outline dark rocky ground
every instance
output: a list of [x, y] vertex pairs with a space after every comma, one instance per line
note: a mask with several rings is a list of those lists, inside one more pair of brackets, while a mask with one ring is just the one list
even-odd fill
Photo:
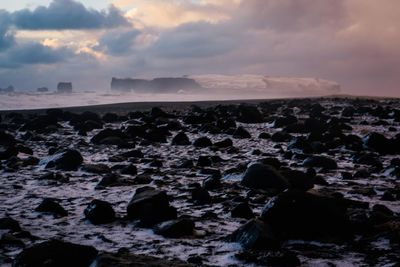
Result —
[[78, 109], [2, 113], [0, 125], [0, 265], [12, 266], [399, 266], [400, 258], [400, 102], [396, 100], [325, 98], [321, 99], [295, 99], [245, 103], [222, 103], [163, 105], [163, 107], [107, 106], [86, 111]]

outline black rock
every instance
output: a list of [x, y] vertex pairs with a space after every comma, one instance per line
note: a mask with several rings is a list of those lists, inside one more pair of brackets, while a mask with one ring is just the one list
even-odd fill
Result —
[[97, 250], [90, 246], [81, 245], [55, 240], [49, 240], [25, 249], [19, 254], [17, 256], [14, 261], [13, 266], [18, 267], [36, 267], [40, 266], [53, 267], [88, 267], [98, 254]]
[[200, 167], [208, 167], [212, 165], [212, 161], [211, 161], [210, 157], [206, 156], [199, 156], [198, 160], [197, 161], [197, 166]]
[[175, 219], [177, 220], [172, 220], [161, 223], [155, 226], [154, 231], [155, 233], [166, 237], [175, 238], [180, 238], [185, 236], [189, 236], [193, 235], [194, 227], [195, 225], [193, 221], [189, 219]]
[[130, 165], [124, 166], [124, 167], [120, 169], [120, 173], [122, 174], [129, 175], [136, 175], [137, 173], [137, 167], [135, 165], [131, 164]]
[[295, 253], [290, 251], [282, 250], [278, 250], [248, 250], [242, 251], [234, 255], [236, 258], [246, 263], [254, 263], [258, 266], [284, 267], [294, 267], [301, 266], [301, 262]]
[[315, 239], [319, 240], [332, 239], [336, 240], [344, 237], [348, 237], [351, 233], [349, 222], [346, 213], [346, 206], [339, 200], [329, 197], [321, 196], [306, 192], [289, 190], [282, 193], [270, 199], [263, 209], [261, 215], [262, 220], [271, 226], [275, 234], [284, 239], [300, 238], [301, 239]]
[[103, 121], [107, 123], [112, 123], [117, 122], [121, 119], [120, 118], [117, 114], [113, 113], [106, 113], [102, 118]]
[[325, 122], [319, 119], [313, 118], [309, 118], [304, 121], [305, 132], [316, 132], [321, 133], [325, 131], [327, 127]]
[[46, 167], [47, 168], [56, 167], [54, 168], [62, 170], [67, 171], [72, 171], [77, 170], [79, 166], [83, 163], [83, 158], [80, 153], [76, 150], [68, 149], [63, 152], [53, 155], [44, 160], [47, 162]]
[[85, 218], [95, 225], [100, 224], [105, 224], [113, 222], [116, 218], [115, 216], [115, 212], [111, 204], [105, 201], [95, 199], [90, 203], [84, 211]]
[[264, 118], [256, 106], [244, 105], [245, 104], [238, 106], [238, 110], [239, 116], [237, 120], [240, 122], [245, 123], [260, 123], [264, 122]]
[[314, 181], [313, 177], [301, 171], [295, 170], [282, 170], [281, 173], [287, 180], [290, 184], [291, 188], [293, 188], [301, 190], [306, 191], [314, 187]]
[[18, 221], [15, 220], [9, 217], [3, 217], [5, 218], [0, 218], [0, 229], [4, 229], [9, 230], [16, 232], [21, 230], [21, 228]]
[[18, 149], [14, 146], [5, 146], [1, 145], [0, 148], [0, 160], [7, 160], [18, 155]]
[[282, 191], [290, 186], [289, 182], [272, 166], [266, 165], [259, 163], [255, 163], [250, 165], [242, 176], [241, 181], [241, 185], [251, 188], [256, 189], [262, 189], [266, 190], [271, 189], [276, 189]]
[[276, 118], [273, 123], [273, 127], [277, 128], [281, 128], [288, 125], [292, 124], [297, 123], [298, 120], [297, 119], [295, 116], [289, 115], [290, 116]]
[[266, 224], [262, 221], [258, 219], [252, 219], [243, 225], [239, 227], [236, 231], [231, 234], [230, 239], [233, 242], [237, 242], [241, 244], [243, 248], [248, 249], [273, 249], [279, 246], [279, 242], [269, 225]]
[[217, 189], [221, 187], [221, 183], [220, 179], [214, 178], [215, 177], [210, 177], [205, 180], [204, 180], [203, 184], [203, 188], [207, 190], [212, 190]]
[[120, 130], [116, 129], [110, 129], [108, 128], [101, 131], [94, 136], [93, 137], [91, 140], [92, 143], [97, 144], [103, 144], [110, 143], [110, 140], [118, 140], [118, 142], [122, 142], [122, 138], [123, 140], [125, 137], [124, 133]]
[[145, 139], [151, 142], [166, 143], [167, 141], [167, 136], [171, 135], [170, 134], [169, 131], [165, 128], [154, 128], [146, 131], [146, 133], [144, 137]]
[[158, 107], [153, 107], [150, 113], [150, 115], [154, 118], [167, 118], [171, 116], [165, 112], [165, 111]]
[[[1, 235], [0, 242], [0, 247], [7, 247], [9, 246], [14, 247], [18, 247], [22, 248], [25, 247], [25, 243], [23, 241], [12, 234], [10, 233], [5, 233]], [[2, 261], [0, 259], [0, 265]]]
[[365, 147], [378, 152], [381, 153], [386, 153], [390, 152], [391, 148], [391, 141], [381, 134], [374, 132], [369, 134], [362, 139]]
[[336, 169], [338, 168], [336, 161], [332, 159], [325, 156], [310, 156], [303, 161], [303, 166], [308, 167], [312, 167], [312, 168], [316, 167], [317, 168], [321, 168], [329, 170]]
[[224, 139], [221, 141], [214, 143], [215, 146], [219, 148], [225, 148], [232, 147], [233, 145], [233, 141], [229, 138], [225, 138], [227, 139]]
[[279, 159], [278, 159], [274, 157], [265, 157], [267, 158], [263, 158], [258, 161], [263, 164], [272, 166], [273, 167], [278, 170], [279, 169], [281, 168], [282, 164]]
[[263, 132], [259, 134], [258, 138], [261, 139], [270, 139], [271, 138], [271, 134], [264, 132]]
[[111, 169], [105, 164], [85, 164], [84, 166], [83, 164], [82, 170], [91, 173], [99, 174], [110, 173], [111, 171]]
[[122, 157], [127, 158], [143, 158], [144, 156], [143, 152], [140, 150], [132, 150], [125, 152], [119, 155]]
[[273, 252], [269, 252], [265, 259], [266, 264], [267, 266], [278, 267], [282, 266], [287, 267], [294, 267], [301, 266], [301, 262], [295, 253], [288, 251], [283, 252], [279, 251], [271, 251]]
[[63, 217], [68, 215], [68, 212], [57, 202], [53, 199], [49, 198], [45, 198], [39, 206], [35, 208], [35, 211], [40, 212], [51, 213], [57, 216]]
[[98, 184], [97, 183], [96, 189], [103, 189], [106, 187], [125, 186], [129, 186], [135, 184], [134, 181], [134, 180], [128, 178], [122, 177], [122, 176], [115, 173], [110, 173], [103, 176], [103, 177]]
[[103, 124], [100, 122], [89, 120], [82, 123], [80, 123], [74, 126], [74, 130], [77, 131], [85, 132], [89, 132], [95, 129], [101, 129], [103, 128]]
[[251, 138], [251, 134], [245, 129], [243, 127], [239, 127], [234, 131], [233, 136], [235, 138], [244, 139]]
[[191, 194], [192, 198], [192, 201], [199, 205], [208, 204], [212, 202], [212, 199], [209, 193], [205, 188], [198, 187], [194, 189], [193, 189]]
[[242, 202], [244, 203], [240, 203], [231, 210], [231, 216], [234, 218], [240, 218], [249, 219], [254, 218], [254, 214], [252, 210], [246, 202]]
[[0, 131], [0, 145], [10, 146], [15, 144], [16, 142], [15, 137], [10, 134], [3, 131]]
[[150, 187], [146, 187], [137, 189], [135, 194], [132, 198], [128, 204], [127, 209], [127, 215], [129, 219], [139, 219], [142, 224], [149, 226], [165, 221], [169, 220], [176, 219], [177, 215], [176, 209], [170, 206], [167, 194], [163, 191], [159, 191], [154, 189]]
[[207, 147], [209, 147], [213, 145], [211, 141], [208, 137], [201, 137], [197, 139], [193, 142], [193, 146], [202, 148]]
[[192, 168], [194, 165], [192, 160], [183, 160], [180, 164], [176, 166], [177, 168], [181, 169]]
[[311, 153], [313, 152], [313, 148], [310, 142], [303, 137], [295, 137], [289, 142], [287, 150], [297, 151], [301, 151], [303, 153]]
[[368, 165], [377, 169], [380, 170], [383, 168], [383, 165], [380, 159], [376, 154], [372, 153], [360, 153], [362, 154], [357, 154], [354, 156], [353, 157], [353, 162], [359, 164]]
[[179, 145], [183, 146], [186, 145], [190, 145], [190, 141], [187, 135], [183, 132], [179, 132], [178, 134], [173, 137], [171, 144], [174, 145]]
[[159, 258], [151, 256], [130, 254], [122, 249], [115, 254], [107, 253], [101, 253], [90, 266], [91, 267], [152, 267], [193, 267], [193, 265], [185, 263], [175, 260], [168, 260], [164, 258]]
[[279, 131], [275, 133], [271, 136], [271, 140], [275, 142], [287, 142], [292, 139], [292, 136], [286, 132], [284, 131]]

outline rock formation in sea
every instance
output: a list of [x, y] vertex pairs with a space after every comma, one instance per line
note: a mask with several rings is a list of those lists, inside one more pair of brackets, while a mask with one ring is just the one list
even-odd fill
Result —
[[184, 77], [178, 78], [173, 78], [169, 77], [167, 78], [156, 78], [152, 80], [141, 79], [137, 79], [125, 78], [127, 79], [112, 78], [111, 87], [112, 90], [129, 91], [144, 93], [176, 93], [189, 90], [200, 89], [201, 87], [195, 80], [188, 78]]
[[15, 91], [15, 88], [11, 85], [5, 88], [0, 88], [0, 93], [11, 93]]
[[71, 82], [60, 82], [59, 84], [58, 82], [57, 88], [57, 92], [60, 93], [72, 93], [73, 87]]
[[125, 78], [127, 79], [112, 78], [111, 87], [112, 90], [126, 91], [132, 91], [136, 93], [167, 93], [190, 92], [203, 93], [207, 92], [209, 93], [258, 94], [263, 94], [267, 93], [272, 95], [289, 96], [303, 96], [332, 95], [340, 93], [341, 87], [337, 82], [318, 78], [280, 77], [275, 77], [263, 75], [228, 75], [206, 74], [204, 75], [188, 75], [178, 78], [156, 78], [152, 80]]

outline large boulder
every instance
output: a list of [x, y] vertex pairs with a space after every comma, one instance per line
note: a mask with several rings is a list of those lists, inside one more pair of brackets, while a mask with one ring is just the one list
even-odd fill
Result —
[[128, 204], [127, 209], [127, 215], [129, 219], [138, 219], [143, 225], [148, 226], [154, 225], [161, 222], [169, 220], [176, 219], [177, 215], [176, 209], [174, 207], [170, 206], [167, 194], [163, 191], [160, 191], [150, 187], [144, 187], [136, 190], [135, 194], [132, 198]]
[[88, 267], [98, 254], [98, 252], [94, 247], [65, 242], [57, 240], [49, 240], [25, 249], [15, 258], [13, 265], [15, 267], [36, 267], [40, 266], [53, 267]]
[[288, 190], [270, 199], [263, 209], [261, 215], [261, 219], [266, 223], [271, 226], [275, 234], [282, 239], [317, 239], [321, 240], [328, 239], [336, 239], [346, 237], [351, 233], [350, 226], [346, 212], [347, 207], [342, 200], [334, 198], [301, 191]]
[[256, 189], [262, 189], [266, 190], [271, 189], [276, 189], [282, 191], [290, 186], [289, 182], [287, 181], [285, 177], [278, 172], [275, 168], [269, 165], [265, 165], [260, 163], [254, 163], [249, 166], [242, 176], [241, 181], [241, 185], [251, 188]]

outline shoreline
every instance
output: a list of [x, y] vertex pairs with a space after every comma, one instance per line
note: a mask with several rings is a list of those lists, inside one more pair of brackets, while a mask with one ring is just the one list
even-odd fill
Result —
[[29, 109], [24, 109], [0, 110], [0, 114], [7, 114], [15, 112], [27, 114], [39, 114], [44, 113], [48, 110], [53, 109], [61, 109], [65, 111], [76, 112], [82, 112], [89, 111], [96, 112], [101, 114], [109, 112], [124, 112], [128, 109], [143, 111], [149, 110], [155, 106], [163, 108], [167, 110], [181, 110], [194, 105], [202, 107], [209, 107], [224, 103], [225, 105], [246, 103], [251, 104], [257, 104], [265, 102], [312, 99], [316, 100], [341, 98], [339, 99], [352, 99], [389, 100], [398, 101], [400, 98], [392, 97], [368, 96], [344, 95], [330, 95], [328, 96], [317, 96], [295, 97], [267, 98], [252, 99], [214, 100], [202, 100], [190, 101], [192, 100], [184, 101], [185, 100], [177, 101], [149, 101], [125, 102], [105, 104], [83, 105], [59, 107], [48, 107]]

